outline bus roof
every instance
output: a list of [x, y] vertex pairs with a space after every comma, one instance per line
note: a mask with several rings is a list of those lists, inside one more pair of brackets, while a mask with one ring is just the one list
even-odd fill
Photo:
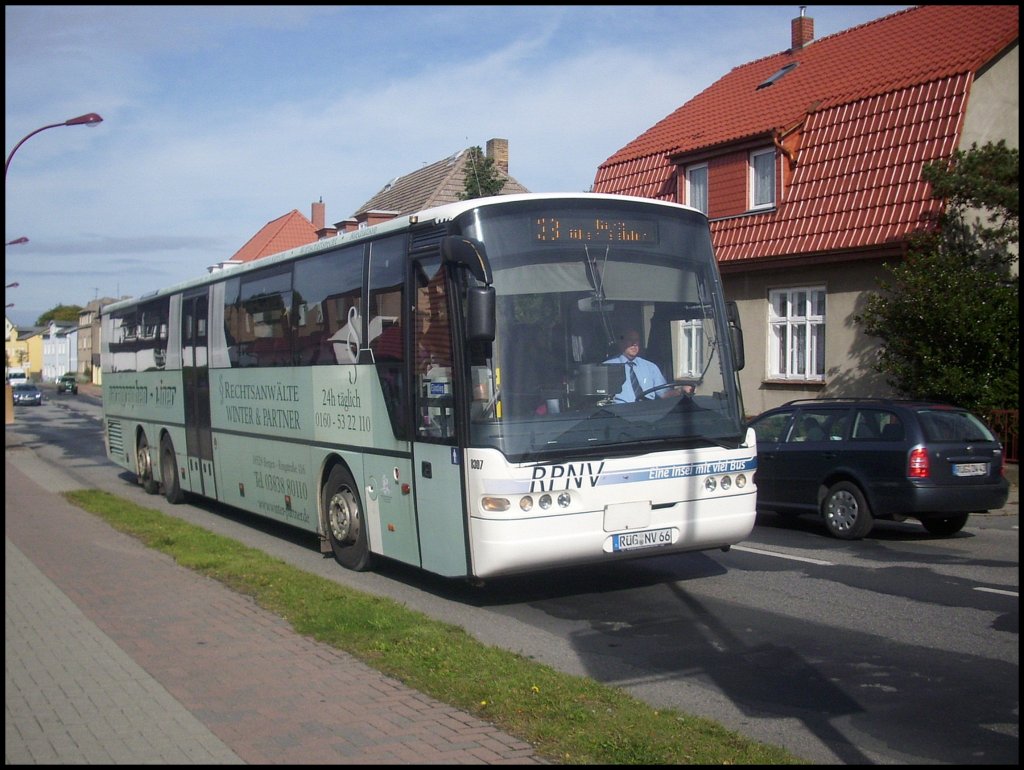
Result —
[[572, 193], [526, 193], [485, 197], [447, 203], [353, 231], [340, 234], [255, 260], [213, 270], [206, 275], [184, 281], [140, 296], [111, 303], [100, 308], [102, 314], [142, 304], [158, 297], [215, 282], [231, 275], [239, 275], [277, 263], [287, 262], [301, 256], [327, 251], [342, 245], [357, 242], [407, 228], [411, 225], [432, 222], [439, 224], [453, 219], [465, 212], [477, 208], [520, 201], [551, 200], [596, 200], [640, 202], [645, 204], [695, 212], [703, 216], [697, 209], [678, 203], [647, 198], [613, 194], [576, 192]]

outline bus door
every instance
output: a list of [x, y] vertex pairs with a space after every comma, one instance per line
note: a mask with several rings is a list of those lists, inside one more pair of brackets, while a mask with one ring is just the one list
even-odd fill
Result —
[[367, 320], [367, 346], [371, 351], [383, 397], [382, 407], [371, 415], [374, 431], [393, 433], [396, 453], [367, 452], [362, 456], [364, 504], [367, 510], [367, 519], [379, 534], [376, 541], [383, 556], [420, 567], [419, 528], [415, 515], [412, 489], [414, 476], [409, 449], [409, 386], [407, 378], [407, 349], [406, 290], [408, 265], [406, 236], [402, 234], [373, 241], [369, 249]]
[[468, 572], [468, 537], [465, 523], [461, 452], [457, 444], [456, 415], [452, 375], [455, 370], [446, 271], [439, 257], [417, 259], [413, 329], [413, 400], [414, 404], [413, 453], [416, 507], [419, 524], [422, 566], [429, 571], [448, 576], [465, 576]]
[[182, 375], [184, 394], [184, 414], [190, 491], [216, 499], [217, 493], [214, 472], [213, 443], [211, 429], [210, 388], [208, 353], [208, 288], [202, 288], [185, 295], [182, 301], [181, 328], [182, 352]]

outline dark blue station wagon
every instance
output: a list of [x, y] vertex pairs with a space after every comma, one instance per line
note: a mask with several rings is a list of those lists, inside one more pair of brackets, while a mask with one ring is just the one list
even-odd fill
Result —
[[970, 513], [1000, 509], [1007, 501], [1009, 485], [1003, 473], [1004, 456], [1001, 444], [981, 420], [965, 409], [937, 403], [881, 399], [812, 399], [793, 401], [763, 413], [751, 422], [758, 441], [757, 510], [784, 513], [813, 513], [821, 516], [830, 534], [845, 540], [863, 539], [871, 530], [875, 519], [918, 519], [932, 535], [949, 536], [963, 529]]

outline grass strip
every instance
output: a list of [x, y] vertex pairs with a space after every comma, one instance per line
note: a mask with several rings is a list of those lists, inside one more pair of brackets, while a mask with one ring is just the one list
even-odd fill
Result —
[[224, 536], [99, 490], [79, 490], [63, 494], [71, 503], [98, 516], [115, 528], [174, 558], [178, 564], [215, 579], [232, 589], [252, 597], [260, 606], [288, 620], [297, 632], [345, 651], [378, 670], [431, 697], [469, 712], [530, 743], [541, 756], [553, 762], [570, 764], [798, 764], [803, 762], [780, 748], [752, 741], [707, 719], [651, 707], [620, 690], [583, 677], [569, 675], [510, 652], [482, 644], [459, 627], [443, 623], [386, 598], [369, 595], [306, 572]]

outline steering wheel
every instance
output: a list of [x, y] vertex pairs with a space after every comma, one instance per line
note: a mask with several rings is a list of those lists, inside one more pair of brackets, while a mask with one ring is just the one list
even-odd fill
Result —
[[[676, 395], [688, 399], [692, 399], [696, 388], [697, 383], [692, 380], [675, 380], [657, 385], [643, 391], [643, 395], [645, 399], [648, 394], [656, 393], [668, 389], [677, 389]], [[694, 390], [688, 391], [684, 388], [688, 386]]]
[[[672, 388], [679, 389], [689, 386], [695, 390], [697, 383], [692, 380], [676, 380], [671, 382], [667, 382], [654, 386], [643, 391], [641, 395], [643, 399], [638, 399], [628, 402], [621, 399], [617, 395], [601, 403], [603, 404], [617, 403], [615, 404], [636, 403], [640, 400], [646, 399], [648, 395]], [[684, 390], [679, 390], [675, 395], [688, 399], [692, 399], [695, 393]]]

